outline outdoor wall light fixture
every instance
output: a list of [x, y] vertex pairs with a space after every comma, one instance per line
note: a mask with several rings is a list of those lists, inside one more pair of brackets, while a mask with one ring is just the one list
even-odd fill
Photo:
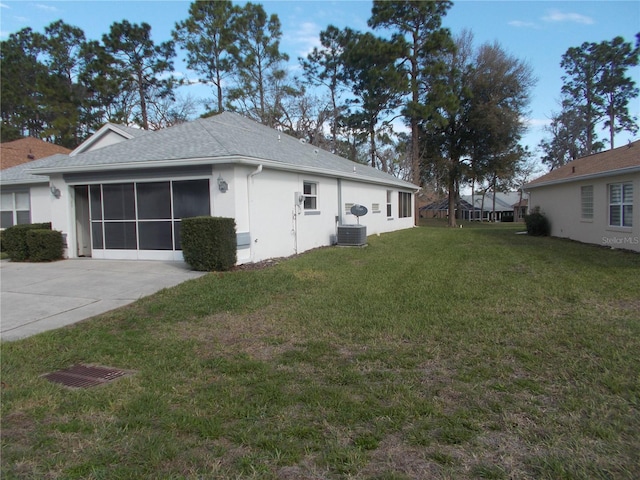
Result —
[[55, 186], [56, 185], [51, 184], [50, 187], [50, 191], [53, 197], [54, 197], [57, 199], [59, 199], [61, 197], [61, 193], [60, 189]]
[[219, 176], [217, 180], [218, 184], [219, 191], [222, 193], [226, 193], [228, 189], [228, 185], [226, 181], [220, 176]]

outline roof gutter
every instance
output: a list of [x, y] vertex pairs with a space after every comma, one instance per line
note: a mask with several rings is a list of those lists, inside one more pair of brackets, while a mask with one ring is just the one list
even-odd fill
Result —
[[640, 173], [640, 165], [614, 170], [610, 170], [603, 172], [572, 177], [534, 183], [530, 183], [523, 186], [523, 189], [529, 190], [541, 187], [549, 186], [566, 183], [588, 180], [596, 179], [620, 175], [624, 175], [634, 173]]
[[257, 158], [230, 156], [212, 158], [208, 157], [138, 162], [116, 163], [97, 165], [52, 166], [30, 169], [25, 172], [35, 175], [43, 175], [90, 172], [103, 172], [141, 169], [141, 167], [148, 168], [176, 167], [187, 166], [196, 166], [204, 164], [215, 165], [232, 163], [257, 167], [261, 165], [272, 169], [308, 173], [318, 175], [335, 177], [369, 183], [390, 185], [417, 192], [420, 187], [401, 180], [393, 181], [358, 175], [357, 172], [349, 173], [314, 167], [297, 166], [276, 161]]
[[5, 180], [0, 180], [0, 184], [3, 186], [22, 185], [27, 185], [48, 184], [50, 179], [46, 178], [35, 177], [37, 178], [29, 179]]

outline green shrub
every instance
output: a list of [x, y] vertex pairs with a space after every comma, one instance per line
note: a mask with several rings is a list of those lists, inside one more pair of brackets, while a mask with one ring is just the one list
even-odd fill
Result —
[[27, 243], [27, 232], [31, 230], [51, 230], [51, 223], [37, 223], [35, 224], [25, 224], [15, 225], [5, 230], [3, 236], [3, 242], [6, 252], [11, 260], [17, 262], [27, 261], [29, 258], [29, 251]]
[[234, 218], [212, 217], [195, 217], [182, 219], [181, 232], [181, 243], [184, 260], [196, 271], [225, 271], [231, 269], [237, 261], [237, 244], [235, 228], [235, 222]]
[[4, 234], [4, 230], [0, 230], [0, 253], [4, 253], [6, 251], [5, 247]]
[[28, 230], [26, 239], [29, 255], [29, 260], [33, 262], [44, 262], [58, 260], [62, 259], [64, 249], [62, 232], [54, 230], [37, 229], [35, 230]]
[[535, 207], [534, 211], [530, 215], [526, 215], [524, 218], [528, 235], [537, 236], [550, 236], [551, 226], [549, 221], [545, 215], [541, 213], [539, 207]]

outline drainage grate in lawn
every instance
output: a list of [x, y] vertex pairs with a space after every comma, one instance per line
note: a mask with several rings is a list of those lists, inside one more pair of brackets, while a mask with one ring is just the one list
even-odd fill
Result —
[[43, 377], [54, 383], [59, 383], [65, 386], [75, 388], [87, 388], [103, 384], [127, 375], [131, 372], [112, 368], [96, 366], [85, 365], [79, 364], [66, 369], [43, 375]]

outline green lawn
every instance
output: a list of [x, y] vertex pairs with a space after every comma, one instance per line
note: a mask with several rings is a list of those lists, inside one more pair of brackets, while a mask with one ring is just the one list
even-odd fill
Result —
[[[515, 234], [522, 226], [477, 224], [459, 229], [427, 227], [370, 237], [368, 248], [321, 248], [262, 270], [213, 273], [74, 326], [2, 346], [2, 478], [119, 479], [245, 479], [468, 479], [636, 479], [640, 472], [640, 255], [550, 238], [534, 238]], [[99, 387], [72, 390], [48, 382], [40, 375], [80, 363], [95, 364], [136, 371], [133, 375]]]

